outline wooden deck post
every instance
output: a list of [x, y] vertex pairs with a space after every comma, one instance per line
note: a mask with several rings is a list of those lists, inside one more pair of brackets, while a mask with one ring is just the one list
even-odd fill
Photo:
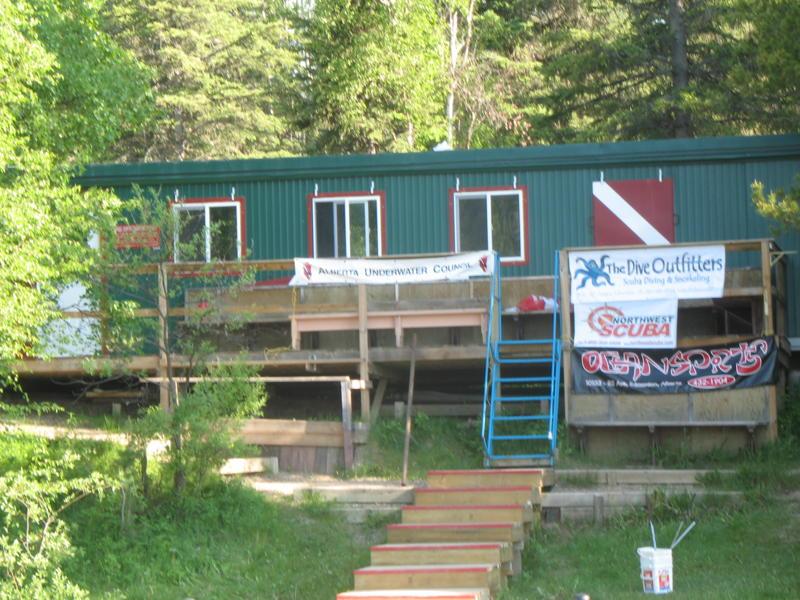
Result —
[[761, 259], [762, 293], [763, 291], [763, 335], [768, 336], [774, 335], [775, 331], [772, 306], [772, 289], [771, 266], [770, 244], [769, 240], [762, 240], [760, 245]]
[[401, 485], [407, 485], [408, 479], [408, 468], [413, 412], [413, 399], [415, 383], [416, 355], [416, 334], [413, 335], [410, 351], [410, 367], [408, 393], [406, 415], [402, 476]]
[[345, 469], [348, 470], [352, 469], [354, 458], [352, 431], [352, 405], [351, 390], [349, 382], [343, 381], [340, 384], [342, 408], [342, 422], [344, 441], [343, 449]]
[[168, 312], [169, 308], [168, 295], [168, 283], [166, 270], [164, 264], [159, 264], [157, 274], [158, 296], [158, 342], [159, 350], [158, 375], [160, 379], [159, 388], [159, 403], [162, 410], [170, 410], [170, 395], [168, 379], [168, 358], [167, 356], [169, 339], [168, 338]]
[[569, 423], [571, 379], [572, 324], [571, 319], [571, 297], [570, 293], [571, 285], [569, 266], [569, 255], [567, 251], [560, 251], [559, 264], [560, 306], [555, 306], [553, 310], [561, 310], [561, 318], [562, 361], [564, 382], [564, 400], [565, 422]]
[[358, 316], [359, 338], [359, 377], [362, 381], [362, 386], [360, 390], [360, 417], [362, 422], [366, 423], [370, 423], [369, 356], [368, 313], [368, 303], [366, 285], [359, 283], [358, 290]]

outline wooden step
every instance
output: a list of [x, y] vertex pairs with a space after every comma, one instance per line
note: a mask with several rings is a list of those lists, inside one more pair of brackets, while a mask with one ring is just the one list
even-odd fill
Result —
[[501, 573], [497, 564], [455, 564], [453, 565], [414, 565], [392, 566], [372, 566], [354, 570], [354, 589], [359, 590], [398, 589], [429, 589], [462, 587], [475, 588], [488, 588], [494, 596], [504, 584], [505, 577]]
[[530, 524], [533, 520], [533, 510], [530, 504], [506, 504], [502, 505], [453, 505], [431, 506], [405, 506], [401, 508], [402, 523], [475, 523], [516, 522]]
[[501, 523], [448, 523], [426, 524], [393, 524], [387, 525], [387, 542], [392, 543], [458, 542], [481, 542], [485, 541], [515, 543], [522, 543], [524, 539], [524, 531], [521, 523], [503, 522]]
[[496, 542], [472, 542], [470, 543], [427, 543], [405, 544], [387, 544], [372, 546], [371, 551], [371, 562], [372, 566], [387, 565], [457, 564], [486, 563], [497, 564], [510, 563], [513, 559], [513, 549], [510, 543]]
[[540, 505], [542, 501], [542, 494], [540, 490], [527, 485], [520, 486], [465, 487], [444, 488], [440, 487], [423, 487], [415, 489], [415, 504], [423, 506], [442, 505], [474, 505], [497, 504], [523, 504], [530, 501], [534, 505]]
[[474, 470], [433, 470], [428, 472], [427, 481], [429, 486], [446, 488], [459, 487], [486, 487], [530, 485], [534, 489], [541, 490], [544, 473], [542, 469], [476, 469]]
[[336, 600], [489, 600], [490, 594], [488, 588], [472, 589], [462, 589], [429, 589], [407, 590], [363, 590], [343, 592], [337, 595]]

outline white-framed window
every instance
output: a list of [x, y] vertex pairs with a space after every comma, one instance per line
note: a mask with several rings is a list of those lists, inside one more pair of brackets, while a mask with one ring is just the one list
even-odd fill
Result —
[[214, 200], [188, 199], [176, 203], [172, 205], [176, 223], [176, 229], [174, 243], [174, 262], [196, 262], [233, 261], [242, 259], [243, 219], [243, 199]]
[[485, 250], [497, 251], [503, 264], [525, 264], [528, 259], [528, 242], [526, 233], [527, 223], [527, 200], [523, 189], [493, 189], [489, 190], [466, 190], [452, 193], [453, 214], [452, 216], [454, 252], [463, 252]]
[[340, 196], [320, 196], [312, 198], [312, 255], [317, 258], [379, 256], [383, 254], [384, 240], [383, 221], [382, 217], [383, 203], [380, 195], [344, 195]]

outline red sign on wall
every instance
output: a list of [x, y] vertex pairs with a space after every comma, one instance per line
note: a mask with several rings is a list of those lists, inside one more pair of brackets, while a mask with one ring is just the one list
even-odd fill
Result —
[[673, 183], [671, 179], [660, 180], [630, 180], [593, 182], [594, 243], [598, 246], [621, 245], [655, 245], [668, 244], [675, 241]]
[[150, 248], [155, 249], [160, 247], [160, 227], [153, 225], [116, 225], [116, 249], [135, 249]]

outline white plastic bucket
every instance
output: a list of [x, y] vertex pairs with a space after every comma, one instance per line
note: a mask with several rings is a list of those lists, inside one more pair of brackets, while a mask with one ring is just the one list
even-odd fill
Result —
[[672, 553], [672, 549], [662, 549], [650, 547], [641, 547], [637, 549], [637, 553], [640, 559], [640, 570], [644, 593], [657, 594], [665, 594], [673, 591], [673, 574]]

